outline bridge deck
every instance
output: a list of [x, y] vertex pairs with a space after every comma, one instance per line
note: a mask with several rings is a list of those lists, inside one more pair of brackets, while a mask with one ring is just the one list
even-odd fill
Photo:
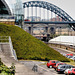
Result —
[[24, 24], [75, 24], [75, 21], [67, 21], [59, 22], [57, 21], [53, 22], [41, 21], [24, 21]]

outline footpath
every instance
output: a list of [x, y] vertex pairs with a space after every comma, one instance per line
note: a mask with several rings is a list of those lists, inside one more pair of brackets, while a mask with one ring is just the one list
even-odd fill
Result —
[[16, 71], [15, 75], [37, 75], [37, 74], [28, 68], [24, 65], [15, 60], [13, 57], [9, 57], [7, 54], [7, 56], [2, 52], [0, 50], [0, 57], [2, 62], [8, 67], [10, 67], [12, 64], [13, 62], [15, 66], [15, 71]]

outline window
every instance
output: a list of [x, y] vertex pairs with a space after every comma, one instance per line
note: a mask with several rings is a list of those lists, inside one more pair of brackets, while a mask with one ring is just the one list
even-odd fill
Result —
[[52, 63], [55, 63], [55, 61], [52, 61]]

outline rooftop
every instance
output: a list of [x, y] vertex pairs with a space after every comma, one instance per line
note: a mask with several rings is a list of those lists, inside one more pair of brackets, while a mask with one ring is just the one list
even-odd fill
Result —
[[53, 43], [66, 45], [71, 45], [75, 46], [75, 36], [59, 36], [53, 39], [49, 40], [49, 43]]

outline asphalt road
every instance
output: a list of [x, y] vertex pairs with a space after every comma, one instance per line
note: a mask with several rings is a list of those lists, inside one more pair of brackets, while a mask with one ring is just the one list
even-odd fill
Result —
[[59, 52], [60, 53], [67, 54], [72, 53], [75, 57], [75, 52], [74, 52], [67, 50], [59, 48], [51, 47], [52, 48]]
[[[40, 62], [40, 61], [20, 61], [20, 63], [24, 64], [25, 66], [28, 67], [29, 69], [31, 69], [31, 71], [34, 65], [37, 65], [37, 72], [36, 72], [38, 75], [65, 75], [65, 74], [58, 74], [53, 68], [50, 69], [50, 68], [47, 68], [47, 66], [46, 65], [42, 65], [42, 63], [45, 63], [45, 62]], [[40, 65], [41, 64], [41, 65]]]
[[[52, 68], [50, 69], [49, 67], [48, 69], [46, 65], [39, 65], [46, 62], [34, 61], [19, 61], [30, 69], [32, 70], [33, 66], [36, 65], [37, 65], [37, 72], [35, 72], [39, 75], [66, 75], [64, 74], [59, 74]], [[73, 53], [74, 56], [75, 54], [75, 53], [67, 50], [58, 48], [52, 47], [53, 48], [60, 53], [66, 54], [69, 53]]]

